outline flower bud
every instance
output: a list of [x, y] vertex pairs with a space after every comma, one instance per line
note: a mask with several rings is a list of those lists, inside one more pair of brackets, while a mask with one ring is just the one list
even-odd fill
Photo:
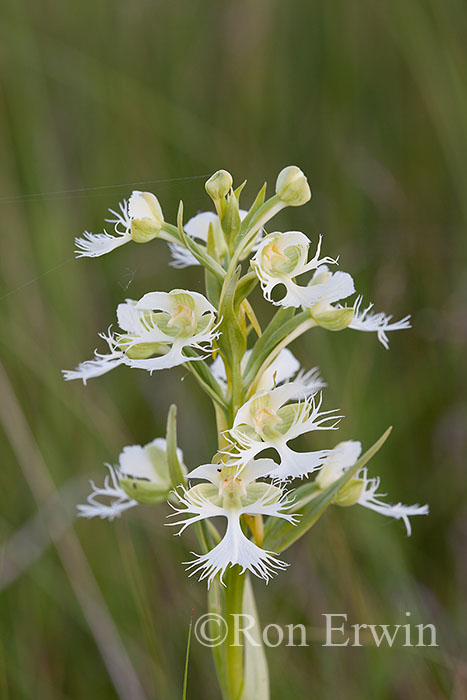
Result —
[[215, 201], [219, 200], [226, 196], [232, 187], [233, 181], [232, 175], [225, 170], [219, 170], [208, 179], [205, 185], [206, 193]]
[[289, 206], [301, 206], [310, 200], [311, 196], [311, 191], [306, 177], [300, 168], [296, 166], [288, 166], [279, 173], [276, 183], [276, 193], [283, 202]]
[[148, 192], [133, 191], [129, 201], [129, 213], [131, 221], [131, 232], [132, 240], [138, 243], [145, 243], [157, 237], [164, 223], [163, 213], [157, 197], [153, 194]]

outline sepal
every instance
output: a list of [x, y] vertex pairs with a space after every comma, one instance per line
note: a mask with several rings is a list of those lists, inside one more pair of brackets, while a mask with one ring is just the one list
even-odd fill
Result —
[[327, 304], [323, 304], [318, 303], [309, 310], [310, 315], [317, 325], [327, 330], [334, 331], [338, 331], [347, 328], [352, 321], [354, 316], [354, 308], [334, 308]]
[[333, 504], [344, 507], [355, 505], [358, 501], [363, 492], [365, 485], [365, 480], [358, 478], [356, 479], [351, 479], [338, 493], [334, 498]]

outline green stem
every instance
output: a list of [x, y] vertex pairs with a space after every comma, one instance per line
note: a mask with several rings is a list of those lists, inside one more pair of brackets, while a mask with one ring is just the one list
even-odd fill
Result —
[[245, 580], [245, 575], [240, 573], [239, 567], [235, 566], [230, 568], [226, 575], [225, 605], [224, 609], [227, 626], [227, 636], [225, 642], [227, 668], [228, 696], [228, 700], [240, 700], [243, 688], [244, 678], [243, 640], [237, 638], [237, 631], [239, 626], [236, 622], [237, 616], [242, 614], [243, 606], [243, 595]]

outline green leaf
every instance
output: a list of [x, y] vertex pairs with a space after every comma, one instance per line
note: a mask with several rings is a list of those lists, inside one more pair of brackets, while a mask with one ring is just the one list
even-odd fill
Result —
[[[208, 299], [216, 308], [218, 307], [222, 286], [218, 277], [214, 275], [207, 269], [205, 271], [205, 278], [206, 294]], [[217, 262], [219, 262], [217, 252], [213, 226], [210, 224], [208, 229], [207, 246], [207, 253]]]
[[191, 641], [191, 637], [193, 621], [193, 609], [190, 620], [188, 634], [185, 662], [184, 676], [183, 693], [182, 700], [186, 700], [187, 696], [188, 669], [189, 663], [189, 654]]
[[177, 409], [176, 405], [172, 404], [169, 410], [167, 422], [167, 431], [166, 435], [167, 449], [167, 458], [170, 477], [172, 485], [175, 488], [180, 485], [185, 485], [186, 481], [181, 464], [178, 459], [177, 450], [177, 441], [176, 418]]
[[221, 409], [225, 412], [227, 411], [227, 407], [222, 389], [205, 361], [200, 359], [198, 354], [193, 348], [185, 348], [184, 351], [188, 357], [194, 357], [198, 358], [197, 361], [184, 363], [184, 367], [190, 371], [196, 378], [198, 382], [203, 389]]
[[222, 282], [225, 276], [225, 271], [220, 264], [209, 255], [208, 254], [206, 248], [198, 244], [186, 234], [183, 228], [183, 202], [180, 200], [177, 219], [178, 234], [183, 245], [189, 250], [202, 266], [206, 268]]
[[[219, 627], [215, 627], [215, 620], [225, 619], [224, 608], [225, 610], [225, 592], [217, 577], [213, 581], [208, 591], [208, 612], [213, 615], [213, 628], [210, 635], [214, 640], [219, 633]], [[219, 684], [224, 698], [229, 698], [229, 687], [227, 673], [227, 657], [225, 644], [220, 644], [216, 646], [212, 646], [212, 652], [217, 675]]]
[[265, 529], [265, 538], [263, 544], [264, 549], [279, 553], [285, 550], [304, 535], [317, 521], [333, 501], [339, 492], [352, 478], [380, 449], [388, 437], [392, 429], [391, 426], [359, 459], [354, 466], [347, 471], [341, 478], [322, 491], [317, 487], [314, 481], [300, 488], [296, 491], [297, 501], [292, 512], [300, 512], [301, 516], [297, 525], [275, 519], [269, 519]]
[[241, 224], [240, 233], [238, 238], [235, 242], [235, 246], [248, 231], [251, 222], [254, 216], [261, 206], [264, 204], [267, 184], [265, 182], [263, 186], [259, 191], [253, 203]]
[[245, 661], [244, 676], [244, 685], [241, 700], [269, 700], [270, 696], [268, 666], [261, 634], [261, 628], [256, 606], [253, 590], [249, 575], [246, 578], [243, 597], [243, 614], [249, 615], [254, 621], [254, 626], [247, 632], [257, 644], [255, 645], [251, 644], [247, 635], [244, 636], [244, 657]]
[[275, 315], [263, 333], [261, 337], [255, 344], [244, 373], [244, 382], [246, 386], [250, 386], [254, 381], [258, 372], [271, 353], [281, 341], [304, 321], [309, 319], [309, 315], [305, 311], [294, 316], [295, 312], [295, 308], [281, 308]]
[[235, 308], [239, 308], [243, 300], [249, 296], [256, 286], [258, 282], [257, 274], [253, 272], [250, 272], [245, 275], [241, 277], [237, 284], [235, 294]]
[[237, 199], [238, 202], [240, 198], [240, 196], [244, 188], [247, 183], [247, 180], [244, 180], [242, 184], [234, 190], [234, 193]]

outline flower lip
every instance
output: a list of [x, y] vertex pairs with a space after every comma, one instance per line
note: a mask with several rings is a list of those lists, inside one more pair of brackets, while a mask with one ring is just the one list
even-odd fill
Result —
[[[275, 463], [270, 460], [257, 460], [246, 465], [240, 475], [231, 472], [229, 467], [222, 467], [218, 464], [205, 464], [195, 469], [188, 476], [189, 480], [193, 478], [207, 480], [210, 484], [200, 484], [189, 489], [180, 488], [175, 492], [181, 506], [171, 504], [174, 512], [170, 517], [180, 518], [172, 524], [180, 527], [179, 535], [191, 524], [211, 517], [222, 516], [228, 521], [224, 537], [211, 551], [203, 555], [195, 555], [195, 560], [186, 563], [191, 575], [198, 573], [200, 580], [207, 579], [209, 588], [215, 576], [219, 575], [222, 584], [224, 573], [228, 567], [236, 564], [266, 581], [279, 570], [285, 568], [286, 564], [277, 558], [273, 553], [262, 549], [245, 535], [240, 524], [240, 517], [245, 514], [256, 515], [265, 515], [281, 518], [295, 524], [298, 517], [287, 513], [291, 506], [291, 501], [286, 493], [280, 487], [255, 480], [268, 474]], [[224, 469], [229, 474], [225, 478]]]
[[360, 294], [356, 299], [353, 307], [354, 311], [354, 315], [352, 320], [348, 327], [352, 329], [367, 332], [376, 332], [378, 339], [385, 348], [389, 350], [389, 341], [386, 333], [398, 330], [405, 330], [411, 328], [410, 315], [408, 315], [396, 322], [392, 322], [392, 315], [388, 315], [382, 312], [371, 312], [373, 305], [371, 302], [362, 312], [361, 309], [363, 298]]

